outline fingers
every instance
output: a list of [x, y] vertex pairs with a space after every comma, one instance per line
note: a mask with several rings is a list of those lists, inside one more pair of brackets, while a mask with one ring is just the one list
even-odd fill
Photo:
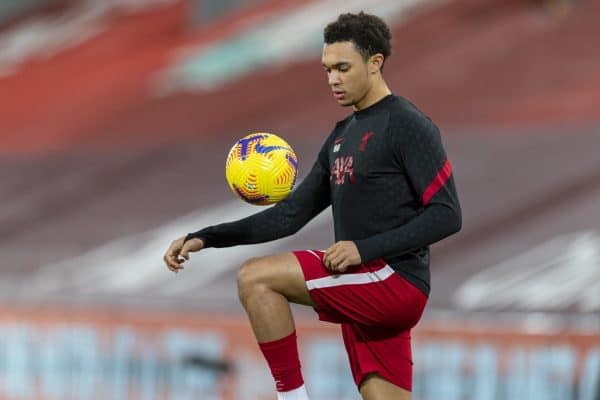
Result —
[[344, 257], [343, 255], [342, 255], [335, 258], [330, 259], [328, 269], [333, 272], [335, 272], [342, 273], [346, 271], [347, 267], [347, 261]]
[[336, 253], [336, 246], [335, 244], [326, 249], [326, 250], [323, 257], [323, 263], [327, 269], [334, 271], [333, 267], [334, 265], [332, 260], [334, 256]]
[[189, 252], [193, 252], [201, 250], [204, 246], [204, 240], [197, 238], [193, 238], [185, 242], [185, 237], [181, 237], [173, 241], [170, 245], [163, 257], [164, 262], [169, 270], [176, 273], [180, 270], [184, 269], [183, 263], [189, 260]]
[[360, 264], [361, 260], [355, 244], [350, 241], [340, 241], [330, 247], [326, 250], [323, 258], [323, 262], [326, 268], [330, 270], [330, 271], [342, 273], [346, 271], [351, 266]]
[[189, 255], [190, 247], [188, 243], [185, 243], [179, 253], [180, 258], [182, 258], [185, 260], [189, 260]]
[[167, 250], [163, 258], [163, 259], [169, 270], [176, 273], [183, 269], [183, 265], [181, 264], [184, 260], [180, 259], [180, 252], [182, 248], [182, 240], [178, 239], [173, 241]]
[[343, 247], [335, 244], [327, 249], [324, 256], [323, 260], [325, 267], [331, 271], [336, 272], [344, 272], [348, 267], [344, 267], [346, 260], [346, 255], [344, 254]]

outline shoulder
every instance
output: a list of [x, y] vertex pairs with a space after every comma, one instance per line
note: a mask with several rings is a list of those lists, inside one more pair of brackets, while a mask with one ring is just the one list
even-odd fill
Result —
[[436, 136], [439, 135], [439, 130], [435, 123], [424, 113], [416, 106], [408, 100], [399, 96], [395, 96], [395, 101], [390, 104], [389, 113], [389, 120], [390, 134], [399, 138], [404, 138], [409, 139], [416, 136], [422, 137], [424, 135], [428, 136], [432, 135]]
[[342, 120], [336, 122], [335, 126], [329, 135], [326, 141], [327, 142], [335, 140], [335, 139], [346, 127], [351, 120], [352, 118], [352, 113]]
[[395, 101], [391, 102], [389, 110], [390, 114], [390, 122], [397, 126], [401, 126], [409, 128], [424, 127], [436, 127], [432, 120], [415, 105], [405, 98], [399, 96], [395, 96]]
[[336, 122], [335, 126], [332, 132], [332, 134], [334, 134], [340, 130], [344, 129], [346, 126], [351, 120], [353, 116], [352, 113], [345, 118], [341, 120]]

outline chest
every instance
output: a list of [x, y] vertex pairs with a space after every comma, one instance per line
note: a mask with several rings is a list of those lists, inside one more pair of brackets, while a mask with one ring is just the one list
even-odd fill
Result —
[[389, 132], [387, 124], [380, 121], [367, 121], [368, 123], [352, 123], [344, 129], [337, 132], [329, 148], [330, 178], [332, 185], [336, 186], [347, 185], [368, 186], [374, 184], [379, 180], [395, 175], [402, 174], [403, 170], [401, 159], [393, 147], [390, 135], [396, 132]]

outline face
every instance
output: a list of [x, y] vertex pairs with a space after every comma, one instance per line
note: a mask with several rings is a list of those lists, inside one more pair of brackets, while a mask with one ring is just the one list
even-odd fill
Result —
[[372, 86], [372, 78], [373, 74], [371, 70], [369, 60], [365, 61], [356, 48], [353, 42], [348, 41], [346, 42], [338, 42], [324, 45], [322, 56], [322, 63], [328, 77], [328, 83], [333, 93], [334, 98], [343, 106], [353, 106], [360, 103], [361, 100], [365, 98]]

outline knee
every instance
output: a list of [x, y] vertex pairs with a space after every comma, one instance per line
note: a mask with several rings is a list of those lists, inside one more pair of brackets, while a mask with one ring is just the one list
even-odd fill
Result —
[[261, 289], [262, 285], [261, 276], [260, 277], [262, 258], [253, 258], [244, 262], [241, 266], [237, 274], [237, 280], [238, 294], [241, 301], [243, 302], [255, 292]]

